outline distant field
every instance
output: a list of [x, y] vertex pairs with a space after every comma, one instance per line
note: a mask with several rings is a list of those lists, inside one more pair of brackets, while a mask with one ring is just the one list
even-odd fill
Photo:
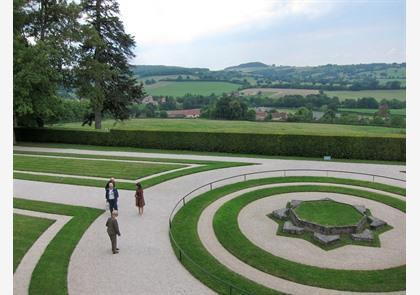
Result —
[[[279, 122], [260, 122], [238, 121], [211, 120], [199, 119], [133, 119], [114, 125], [114, 120], [107, 120], [102, 122], [103, 128], [108, 128], [136, 130], [153, 130], [176, 131], [216, 132], [237, 133], [253, 133], [276, 134], [291, 134], [314, 135], [337, 135], [360, 136], [378, 136], [405, 137], [405, 129], [370, 126], [359, 126], [331, 124], [301, 123]], [[81, 122], [75, 123], [57, 124], [55, 127], [73, 128], [86, 130], [90, 129], [94, 130], [93, 127], [81, 127]]]
[[402, 101], [406, 101], [406, 89], [399, 89], [397, 90], [372, 90], [350, 91], [325, 91], [326, 94], [331, 97], [337, 96], [340, 100], [349, 99], [355, 99], [365, 97], [373, 97], [378, 100], [385, 99], [392, 99], [394, 98]]
[[257, 95], [260, 91], [262, 95], [266, 95], [266, 96], [275, 98], [276, 97], [281, 97], [287, 95], [301, 95], [305, 96], [311, 94], [318, 94], [320, 90], [306, 89], [291, 89], [271, 88], [248, 88], [250, 89], [245, 89], [240, 91], [241, 94], [246, 95]]
[[189, 76], [191, 80], [199, 79], [198, 78], [198, 76], [192, 75], [157, 75], [155, 76], [148, 76], [139, 78], [139, 80], [143, 80], [142, 81], [154, 79], [155, 81], [159, 81], [163, 79], [175, 79], [179, 76], [180, 76], [184, 79], [187, 79], [187, 76]]
[[[373, 114], [377, 112], [379, 110], [373, 109], [361, 109], [355, 108], [357, 109], [343, 108], [339, 108], [339, 112], [347, 112], [358, 113]], [[390, 109], [391, 116], [392, 115], [400, 115], [405, 116], [406, 114], [406, 109]]]
[[224, 93], [228, 93], [234, 91], [238, 89], [240, 85], [232, 83], [224, 82], [218, 82], [206, 81], [194, 82], [186, 81], [178, 82], [166, 81], [162, 81], [151, 85], [145, 85], [145, 89], [147, 93], [151, 95], [162, 96], [183, 96], [188, 93], [192, 94], [205, 95], [209, 95], [213, 93], [217, 95]]

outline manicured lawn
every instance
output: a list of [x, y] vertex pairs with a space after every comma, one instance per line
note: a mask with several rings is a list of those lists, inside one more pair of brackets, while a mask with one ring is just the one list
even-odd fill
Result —
[[[320, 177], [284, 177], [280, 178], [269, 178], [257, 180], [252, 180], [225, 186], [215, 189], [191, 200], [177, 212], [172, 223], [172, 235], [178, 246], [183, 250], [181, 262], [196, 278], [220, 294], [229, 294], [228, 290], [224, 284], [200, 270], [203, 268], [212, 275], [254, 294], [278, 294], [280, 293], [265, 287], [243, 277], [231, 271], [212, 256], [204, 247], [198, 237], [197, 230], [197, 225], [201, 212], [209, 205], [216, 200], [230, 193], [251, 187], [275, 183], [302, 182], [319, 182], [338, 183], [363, 186], [379, 189], [383, 188], [381, 184], [376, 183], [334, 178]], [[384, 198], [389, 205], [399, 207], [405, 211], [405, 203], [391, 197], [383, 196], [379, 198]], [[376, 272], [365, 273], [360, 283], [365, 287], [366, 281], [370, 281], [376, 276]], [[405, 268], [402, 267], [399, 271], [398, 285], [404, 285], [405, 281]], [[402, 189], [391, 186], [386, 186], [387, 191], [397, 193]], [[179, 252], [177, 247], [172, 240], [175, 254], [179, 257]], [[305, 270], [301, 275], [312, 275]], [[185, 257], [186, 254], [194, 263]], [[381, 285], [388, 281], [382, 280]], [[376, 285], [373, 287], [384, 288]], [[369, 195], [374, 198], [378, 196]], [[323, 278], [324, 281], [329, 278]]]
[[200, 82], [183, 81], [179, 82], [173, 81], [161, 81], [154, 84], [145, 86], [145, 89], [148, 94], [155, 96], [171, 96], [178, 97], [183, 96], [186, 94], [209, 95], [213, 94], [219, 95], [225, 93], [229, 93], [237, 90], [241, 85], [227, 82], [199, 81]]
[[379, 101], [383, 99], [397, 99], [402, 101], [406, 101], [406, 89], [399, 89], [397, 90], [371, 90], [349, 91], [325, 91], [325, 95], [326, 94], [331, 97], [337, 96], [341, 100], [350, 99], [354, 99], [366, 97], [371, 97], [375, 98]]
[[264, 272], [292, 281], [308, 285], [331, 289], [362, 292], [385, 292], [405, 290], [405, 265], [381, 270], [342, 270], [323, 268], [298, 263], [274, 255], [260, 248], [247, 239], [240, 230], [237, 218], [240, 210], [253, 201], [269, 196], [293, 192], [328, 192], [352, 195], [377, 201], [396, 208], [405, 212], [405, 202], [385, 195], [349, 188], [329, 186], [302, 185], [302, 186], [277, 187], [257, 190], [242, 195], [225, 203], [216, 213], [213, 220], [213, 227], [220, 243], [231, 253], [244, 262]]
[[[145, 130], [208, 132], [241, 133], [274, 134], [288, 134], [311, 135], [329, 135], [352, 136], [376, 136], [405, 137], [405, 129], [371, 126], [340, 125], [336, 124], [302, 123], [280, 122], [261, 122], [239, 121], [211, 120], [201, 119], [133, 119], [114, 125], [114, 120], [106, 120], [102, 123], [104, 128], [112, 129]], [[71, 128], [88, 130], [89, 129], [94, 130], [93, 127], [83, 127], [79, 123], [74, 123], [56, 124], [57, 127]]]
[[89, 176], [110, 178], [112, 176], [117, 178], [133, 180], [150, 175], [166, 171], [184, 167], [183, 165], [142, 163], [119, 162], [95, 160], [79, 159], [53, 158], [33, 156], [25, 156], [14, 154], [14, 170], [42, 172], [64, 174]]
[[353, 225], [358, 223], [361, 219], [363, 215], [358, 212], [353, 206], [333, 201], [325, 200], [318, 200], [314, 201], [307, 201], [303, 202], [294, 210], [299, 217], [304, 220], [326, 226], [338, 226]]
[[[23, 155], [34, 155], [35, 158], [38, 155], [44, 155], [65, 157], [75, 157], [85, 159], [109, 159], [130, 161], [148, 161], [155, 162], [164, 161], [183, 164], [199, 164], [200, 166], [178, 171], [170, 172], [170, 173], [155, 177], [142, 181], [142, 187], [147, 188], [171, 179], [195, 173], [217, 169], [250, 165], [254, 165], [251, 163], [227, 162], [213, 161], [205, 161], [182, 159], [141, 158], [137, 157], [115, 156], [81, 154], [61, 153], [35, 152], [20, 152], [15, 152], [15, 156]], [[74, 177], [66, 177], [46, 175], [37, 175], [21, 172], [14, 172], [14, 178], [37, 181], [78, 185], [100, 187], [104, 187], [104, 181], [101, 180], [77, 178], [76, 173]], [[119, 181], [117, 180], [117, 187], [120, 189], [134, 190], [135, 186], [134, 183]], [[116, 177], [114, 173], [104, 177], [109, 177], [112, 175]], [[81, 175], [86, 176], [86, 174], [82, 171]], [[24, 171], [37, 171], [28, 169]], [[61, 161], [57, 158], [53, 160]], [[22, 156], [20, 156], [24, 160], [26, 159]], [[135, 163], [141, 165], [144, 163]], [[64, 173], [62, 172], [53, 172], [56, 173]], [[41, 160], [46, 158], [38, 158]]]
[[15, 272], [16, 269], [23, 257], [33, 244], [42, 234], [51, 225], [55, 222], [54, 220], [18, 214], [13, 214], [13, 271]]
[[104, 211], [98, 209], [85, 207], [65, 205], [54, 203], [14, 198], [13, 203], [14, 208], [43, 212], [62, 215], [72, 216], [72, 219], [66, 223], [49, 244], [33, 271], [29, 289], [29, 294], [42, 295], [68, 294], [67, 285], [67, 278], [69, 262], [74, 249], [84, 233], [94, 220], [101, 215]]

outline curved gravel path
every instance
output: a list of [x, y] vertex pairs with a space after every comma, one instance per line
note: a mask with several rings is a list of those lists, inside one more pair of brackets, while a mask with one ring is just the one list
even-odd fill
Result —
[[[363, 270], [384, 269], [406, 264], [405, 254], [406, 244], [405, 234], [406, 230], [405, 213], [382, 203], [358, 197], [333, 193], [308, 192], [306, 193], [289, 193], [263, 198], [249, 204], [240, 211], [238, 218], [239, 228], [246, 237], [257, 246], [277, 256], [304, 264], [326, 268]], [[285, 207], [288, 201], [295, 199], [304, 200], [318, 200], [326, 197], [344, 203], [355, 205], [360, 204], [366, 206], [374, 216], [386, 221], [393, 229], [380, 235], [381, 247], [372, 247], [349, 245], [326, 251], [303, 239], [287, 237], [276, 235], [278, 224], [266, 216], [274, 210]]]
[[48, 227], [34, 243], [24, 256], [18, 266], [13, 276], [13, 294], [18, 295], [24, 295], [28, 294], [31, 276], [33, 271], [46, 248], [50, 242], [67, 222], [73, 217], [67, 216], [27, 210], [13, 208], [13, 213], [55, 220], [55, 222]]
[[[134, 206], [134, 191], [121, 190], [119, 223], [122, 235], [119, 241], [120, 254], [111, 255], [109, 238], [106, 233], [105, 220], [109, 213], [100, 216], [87, 230], [74, 251], [70, 262], [68, 278], [68, 288], [70, 294], [208, 294], [215, 294], [191, 275], [177, 260], [170, 244], [168, 232], [168, 217], [175, 203], [184, 195], [196, 187], [214, 180], [243, 173], [276, 169], [306, 168], [315, 169], [334, 169], [386, 175], [392, 177], [405, 178], [405, 174], [399, 172], [406, 166], [312, 161], [280, 160], [251, 158], [165, 154], [85, 150], [14, 147], [18, 150], [125, 156], [173, 159], [187, 159], [257, 163], [261, 165], [226, 168], [188, 175], [161, 183], [145, 190], [146, 207], [144, 216], [139, 217]], [[23, 198], [100, 208], [105, 208], [104, 189], [99, 188], [28, 181], [14, 179], [14, 196]], [[225, 185], [240, 179], [234, 179], [220, 184]], [[381, 180], [381, 182], [399, 185], [403, 184]], [[314, 173], [309, 173], [306, 175], [321, 175]], [[270, 174], [263, 177], [275, 176]], [[198, 195], [204, 191], [197, 191]], [[294, 293], [292, 288], [289, 293]]]
[[[273, 184], [249, 188], [232, 193], [218, 199], [205, 208], [199, 218], [197, 229], [200, 240], [203, 244], [207, 251], [221, 263], [229, 268], [233, 271], [249, 279], [272, 289], [289, 294], [300, 294], [304, 295], [311, 294], [324, 294], [328, 295], [343, 294], [359, 294], [356, 292], [339, 291], [309, 286], [300, 284], [277, 277], [259, 270], [243, 262], [232, 254], [221, 245], [217, 238], [213, 228], [213, 218], [217, 210], [225, 203], [245, 193], [264, 188], [282, 186], [288, 186], [288, 184]], [[295, 248], [299, 254], [304, 255], [304, 260], [310, 258], [305, 256], [305, 252], [312, 250], [313, 245], [309, 243], [305, 244], [299, 244], [299, 248]], [[405, 290], [401, 292], [387, 292], [383, 293], [377, 292], [371, 294], [405, 294]], [[301, 193], [291, 193], [292, 198], [301, 197]], [[254, 237], [260, 233], [256, 230], [250, 235]], [[323, 193], [313, 196], [316, 198], [322, 197]], [[334, 198], [345, 196], [336, 194]], [[346, 252], [345, 247], [342, 247], [343, 251]], [[272, 234], [275, 234], [277, 226]], [[338, 267], [338, 263], [334, 266]], [[364, 292], [362, 294], [370, 294]]]

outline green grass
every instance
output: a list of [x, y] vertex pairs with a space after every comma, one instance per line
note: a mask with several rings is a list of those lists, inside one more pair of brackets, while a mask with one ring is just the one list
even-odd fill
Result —
[[72, 219], [65, 224], [48, 245], [33, 271], [29, 289], [29, 294], [42, 295], [47, 294], [51, 295], [60, 294], [68, 294], [67, 285], [67, 277], [70, 258], [76, 246], [84, 233], [94, 220], [102, 214], [105, 210], [77, 206], [73, 206], [47, 202], [19, 199], [14, 197], [13, 204], [14, 208], [63, 215], [72, 216]]
[[337, 96], [340, 100], [351, 99], [355, 99], [365, 97], [372, 97], [378, 100], [387, 99], [397, 99], [402, 101], [406, 101], [406, 89], [399, 89], [397, 90], [371, 90], [349, 91], [324, 91], [324, 93], [331, 97]]
[[[19, 142], [18, 145], [23, 146], [53, 148], [91, 150], [102, 151], [119, 151], [134, 152], [153, 153], [176, 154], [185, 155], [216, 156], [237, 157], [250, 158], [273, 159], [298, 160], [325, 161], [321, 158], [305, 157], [283, 156], [274, 156], [251, 154], [240, 154], [220, 152], [206, 152], [183, 150], [148, 149], [147, 148], [125, 147], [101, 146], [57, 143], [47, 143], [25, 142]], [[391, 165], [405, 165], [405, 162], [391, 161], [367, 160], [343, 159], [337, 159], [333, 158], [330, 162], [339, 162], [362, 163], [382, 164]]]
[[[354, 108], [356, 109], [348, 108], [339, 108], [338, 111], [342, 113], [342, 112], [349, 113], [354, 113], [361, 114], [372, 115], [379, 111], [376, 109], [372, 109]], [[393, 115], [406, 116], [406, 109], [390, 109], [390, 114]]]
[[356, 210], [353, 206], [346, 204], [334, 201], [326, 200], [316, 200], [312, 201], [304, 201], [297, 207], [294, 210], [300, 219], [326, 226], [337, 226], [354, 225], [358, 223], [361, 219], [364, 216]]
[[241, 209], [253, 201], [269, 196], [294, 192], [331, 192], [357, 196], [378, 201], [405, 211], [405, 202], [388, 196], [354, 189], [330, 186], [313, 186], [304, 185], [300, 186], [278, 187], [258, 190], [243, 194], [239, 197], [225, 203], [216, 213], [213, 220], [213, 227], [220, 243], [231, 253], [244, 262], [266, 273], [302, 284], [331, 289], [364, 292], [384, 292], [405, 290], [405, 266], [394, 267], [389, 269], [369, 271], [341, 270], [316, 267], [294, 262], [274, 255], [256, 246], [243, 235], [239, 228], [237, 217]]
[[[304, 123], [278, 122], [261, 122], [239, 121], [216, 120], [196, 119], [133, 119], [114, 125], [114, 120], [106, 120], [102, 122], [103, 128], [107, 128], [131, 130], [177, 131], [202, 132], [242, 133], [273, 134], [321, 135], [354, 136], [373, 136], [396, 137], [405, 137], [405, 129], [373, 126], [342, 125], [334, 124]], [[67, 123], [54, 125], [58, 127], [82, 130], [94, 130], [94, 127], [83, 127], [79, 123]]]
[[340, 234], [340, 241], [330, 244], [326, 245], [320, 242], [313, 237], [313, 233], [306, 231], [302, 234], [299, 235], [283, 232], [283, 228], [285, 221], [279, 219], [275, 217], [270, 213], [266, 216], [268, 217], [278, 224], [278, 229], [276, 233], [277, 235], [282, 236], [293, 238], [298, 238], [303, 239], [317, 246], [326, 251], [332, 250], [347, 245], [354, 245], [374, 247], [380, 247], [380, 242], [379, 235], [387, 231], [392, 229], [392, 227], [388, 225], [376, 230], [372, 231], [374, 237], [373, 241], [369, 242], [363, 241], [358, 241], [351, 239], [350, 234]]
[[13, 214], [13, 271], [15, 272], [19, 264], [26, 253], [37, 239], [41, 236], [43, 232], [47, 230], [49, 226], [53, 224], [56, 220], [53, 220], [42, 218], [18, 214]]
[[165, 164], [137, 163], [94, 160], [78, 159], [54, 158], [31, 156], [14, 155], [14, 170], [41, 172], [52, 173], [98, 177], [103, 177], [108, 178], [112, 176], [117, 178], [133, 180], [158, 173], [183, 167], [183, 165]]
[[[377, 183], [371, 183], [355, 180], [321, 177], [284, 177], [279, 178], [270, 178], [254, 180], [224, 186], [205, 193], [193, 199], [180, 209], [175, 216], [172, 223], [172, 233], [175, 240], [183, 251], [187, 255], [197, 264], [192, 263], [184, 257], [181, 262], [186, 268], [193, 275], [202, 282], [220, 294], [230, 294], [225, 286], [218, 281], [203, 272], [196, 264], [205, 269], [213, 275], [250, 292], [254, 294], [279, 294], [279, 292], [269, 289], [243, 277], [231, 271], [212, 256], [204, 247], [198, 237], [197, 228], [197, 223], [202, 211], [209, 205], [216, 200], [228, 194], [244, 189], [256, 186], [275, 183], [304, 182], [322, 182], [346, 184], [364, 186], [378, 189], [382, 189], [382, 185]], [[401, 206], [405, 211], [405, 205], [400, 201], [390, 197], [386, 197], [387, 201], [394, 206]], [[393, 186], [385, 186], [386, 190], [395, 193], [401, 193], [401, 189]], [[179, 256], [179, 253], [173, 243], [175, 254]], [[365, 278], [370, 279], [370, 274]], [[401, 274], [401, 278], [406, 275]], [[405, 269], [400, 271], [404, 273]]]
[[186, 94], [209, 95], [213, 94], [219, 95], [225, 93], [229, 93], [237, 90], [241, 85], [227, 82], [199, 81], [195, 82], [187, 81], [178, 82], [174, 81], [161, 81], [151, 85], [145, 85], [145, 89], [148, 94], [155, 96], [169, 96], [180, 97]]
[[[215, 161], [207, 161], [180, 159], [143, 158], [137, 157], [116, 156], [94, 155], [83, 154], [61, 153], [35, 152], [25, 152], [19, 151], [14, 153], [18, 158], [20, 154], [30, 155], [34, 155], [34, 159], [38, 155], [60, 156], [65, 158], [68, 157], [73, 157], [89, 159], [115, 159], [129, 161], [140, 161], [145, 160], [154, 162], [165, 161], [183, 164], [200, 164], [201, 166], [173, 172], [142, 181], [142, 187], [147, 188], [171, 179], [195, 173], [217, 169], [250, 165], [254, 163], [225, 162]], [[86, 176], [85, 172], [81, 170], [80, 174], [70, 173], [76, 177], [68, 177], [45, 175], [38, 175], [22, 172], [14, 172], [14, 178], [19, 179], [57, 183], [88, 186], [99, 187], [104, 187], [104, 181], [102, 180], [77, 178], [77, 175], [81, 175]], [[132, 190], [136, 189], [134, 183], [119, 181], [117, 180], [117, 188], [121, 189]], [[55, 168], [53, 173], [64, 173], [63, 171], [57, 170], [59, 168]], [[117, 177], [114, 170], [113, 174], [108, 174], [104, 177], [108, 177], [112, 176]], [[23, 166], [27, 156], [20, 156], [23, 160]], [[116, 162], [96, 161], [92, 161], [95, 162], [115, 163]], [[53, 159], [59, 162], [64, 159]], [[39, 158], [39, 161], [42, 161], [46, 158]], [[98, 169], [96, 165], [92, 170]], [[36, 171], [27, 169], [24, 171]], [[60, 165], [54, 166], [57, 167], [62, 166], [61, 162]], [[15, 170], [20, 170], [15, 166]]]

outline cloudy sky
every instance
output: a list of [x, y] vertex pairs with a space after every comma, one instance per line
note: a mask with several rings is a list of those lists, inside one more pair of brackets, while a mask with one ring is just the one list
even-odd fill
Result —
[[194, 67], [207, 67], [211, 69], [221, 69], [228, 66], [251, 61], [260, 61], [268, 64], [285, 65], [296, 65], [343, 64], [381, 62], [405, 62], [405, 0], [399, 0], [171, 0], [120, 0], [121, 15], [128, 33], [134, 35], [137, 43], [136, 56], [132, 64], [158, 64]]

